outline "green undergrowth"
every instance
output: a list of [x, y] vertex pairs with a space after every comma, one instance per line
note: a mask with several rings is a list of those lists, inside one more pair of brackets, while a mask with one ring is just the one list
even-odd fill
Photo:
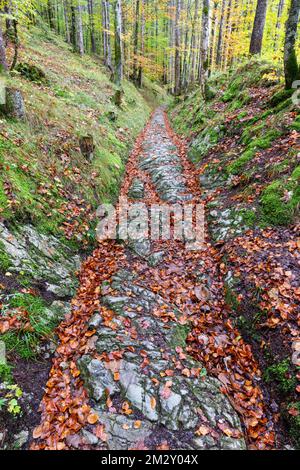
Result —
[[[20, 50], [19, 65], [8, 83], [21, 90], [25, 100], [27, 117], [26, 123], [0, 116], [1, 133], [0, 138], [0, 216], [11, 223], [31, 222], [41, 231], [64, 237], [62, 226], [75, 204], [80, 209], [74, 216], [79, 224], [88, 223], [93, 231], [93, 225], [85, 215], [96, 209], [102, 201], [108, 202], [116, 199], [130, 148], [149, 116], [151, 108], [164, 100], [165, 95], [160, 87], [147, 80], [144, 88], [139, 92], [132, 83], [125, 80], [122, 85], [124, 92], [121, 108], [114, 104], [114, 96], [117, 89], [98, 60], [87, 56], [81, 58], [72, 52], [69, 45], [42, 25], [23, 32], [25, 47]], [[93, 161], [88, 161], [80, 152], [79, 139], [87, 135], [93, 135], [95, 147]], [[83, 233], [74, 236], [74, 241], [80, 245]]]
[[[5, 315], [13, 314], [18, 316], [18, 318], [23, 319], [23, 326], [16, 330], [11, 330], [1, 335], [1, 341], [4, 341], [7, 353], [15, 355], [25, 359], [30, 359], [36, 357], [38, 353], [38, 347], [42, 340], [48, 339], [53, 336], [53, 329], [57, 326], [57, 322], [49, 315], [45, 301], [40, 297], [29, 294], [16, 293], [9, 296], [3, 305], [2, 312]], [[22, 312], [27, 312], [25, 318]]]
[[[242, 202], [253, 196], [256, 211], [244, 204], [245, 213], [249, 212], [249, 226], [288, 225], [296, 220], [299, 214], [299, 181], [297, 177], [297, 150], [292, 132], [300, 130], [299, 108], [293, 103], [292, 95], [296, 90], [284, 90], [282, 70], [265, 61], [255, 59], [226, 73], [213, 73], [209, 80], [209, 85], [215, 92], [215, 96], [212, 100], [204, 102], [200, 90], [196, 89], [188, 94], [170, 109], [172, 120], [177, 131], [190, 137], [189, 157], [198, 166], [203, 169], [202, 174], [213, 182], [217, 180], [229, 194], [231, 190], [239, 194]], [[262, 190], [258, 192], [256, 188], [258, 174]], [[289, 135], [292, 143], [287, 144]], [[222, 144], [218, 149], [217, 144]]]

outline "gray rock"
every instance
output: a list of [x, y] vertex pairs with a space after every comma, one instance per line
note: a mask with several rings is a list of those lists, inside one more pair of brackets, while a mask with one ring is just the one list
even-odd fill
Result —
[[120, 390], [117, 384], [113, 379], [111, 372], [105, 368], [105, 364], [99, 360], [93, 359], [89, 356], [83, 356], [78, 362], [79, 369], [83, 378], [85, 382], [85, 385], [89, 392], [92, 398], [93, 398], [97, 401], [105, 400], [106, 396], [106, 390], [108, 390], [109, 394], [112, 395]]
[[22, 431], [15, 435], [14, 438], [14, 444], [16, 448], [20, 448], [27, 442], [29, 435], [29, 431], [27, 430], [22, 430]]
[[94, 434], [84, 429], [82, 431], [82, 435], [84, 440], [86, 444], [94, 445], [98, 445], [97, 444], [99, 440]]
[[140, 427], [136, 429], [134, 425], [135, 420], [124, 416], [104, 413], [99, 409], [99, 414], [101, 418], [101, 423], [105, 424], [105, 431], [108, 435], [107, 443], [109, 450], [125, 450], [138, 448], [138, 444], [143, 444], [147, 438], [151, 435], [153, 429], [151, 424], [143, 419]]
[[46, 282], [47, 291], [54, 293], [60, 297], [73, 296], [77, 285], [77, 280], [74, 275], [80, 265], [80, 260], [79, 256], [74, 256], [67, 246], [66, 246], [54, 237], [38, 233], [35, 228], [29, 225], [19, 227], [17, 231], [13, 232], [6, 228], [4, 224], [0, 223], [0, 242], [11, 263], [9, 271], [18, 273], [23, 272], [32, 277], [34, 280]]

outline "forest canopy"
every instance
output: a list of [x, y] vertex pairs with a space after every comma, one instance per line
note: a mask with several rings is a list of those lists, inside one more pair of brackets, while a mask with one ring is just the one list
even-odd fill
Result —
[[[299, 75], [296, 57], [300, 50], [299, 38], [295, 43], [300, 10], [299, 0], [121, 0], [2, 0], [1, 16], [6, 23], [5, 41], [17, 42], [17, 30], [21, 26], [37, 22], [40, 16], [81, 55], [92, 53], [100, 56], [117, 80], [124, 74], [141, 86], [143, 73], [166, 84], [173, 93], [179, 94], [187, 89], [194, 82], [204, 83], [205, 77], [213, 72], [225, 71], [235, 65], [247, 60], [249, 56], [258, 54], [274, 63], [282, 63], [284, 55], [286, 66], [294, 79]], [[290, 79], [287, 86], [291, 86]]]

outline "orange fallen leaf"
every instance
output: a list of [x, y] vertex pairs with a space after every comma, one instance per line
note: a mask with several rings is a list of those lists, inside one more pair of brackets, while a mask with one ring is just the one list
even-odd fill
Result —
[[88, 423], [92, 425], [96, 423], [97, 421], [98, 423], [99, 417], [96, 413], [92, 413], [90, 414], [89, 414], [87, 419]]

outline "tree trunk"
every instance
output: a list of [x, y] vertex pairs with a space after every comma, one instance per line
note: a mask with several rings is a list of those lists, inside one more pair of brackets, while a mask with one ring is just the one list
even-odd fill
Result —
[[68, 8], [68, 4], [67, 0], [64, 0], [63, 3], [63, 9], [65, 25], [65, 29], [66, 41], [69, 45], [71, 42], [71, 36], [69, 26], [69, 21]]
[[[141, 53], [142, 57], [144, 57], [145, 49], [145, 5], [145, 0], [142, 0], [142, 6], [141, 4], [142, 9], [141, 14]], [[143, 68], [141, 63], [139, 67], [138, 78], [138, 86], [141, 87], [142, 87], [143, 77]]]
[[102, 15], [103, 37], [103, 43], [104, 61], [105, 65], [109, 68], [110, 71], [112, 71], [111, 47], [110, 32], [110, 12], [109, 7], [110, 9], [109, 1], [107, 0], [103, 0], [102, 3]]
[[210, 75], [211, 72], [213, 68], [214, 49], [215, 43], [216, 31], [217, 21], [217, 17], [218, 1], [214, 1], [213, 8], [213, 12], [211, 28], [210, 48], [209, 55], [209, 69], [208, 74]]
[[187, 0], [186, 7], [185, 6], [186, 13], [185, 11], [186, 17], [185, 37], [184, 44], [184, 54], [182, 72], [182, 86], [181, 84], [182, 89], [186, 89], [188, 81], [188, 58], [189, 48], [188, 44], [189, 38], [189, 25], [191, 6], [191, 0]]
[[191, 60], [190, 73], [190, 77], [189, 82], [193, 83], [195, 78], [196, 60], [196, 27], [198, 19], [199, 9], [199, 0], [195, 0], [195, 6], [193, 23], [192, 27], [191, 40]]
[[274, 51], [276, 52], [278, 48], [279, 33], [281, 25], [281, 21], [284, 7], [284, 0], [279, 0], [278, 8], [276, 25], [275, 29], [274, 44]]
[[267, 4], [267, 0], [258, 0], [256, 10], [250, 46], [250, 54], [254, 55], [256, 54], [260, 54], [262, 49], [262, 45], [264, 30], [266, 19]]
[[122, 32], [122, 5], [121, 0], [115, 0], [115, 83], [120, 86], [123, 78], [123, 53]]
[[80, 55], [83, 56], [84, 54], [84, 46], [83, 35], [82, 16], [82, 6], [79, 4], [78, 3], [77, 10], [77, 49]]
[[13, 34], [14, 34], [13, 38], [14, 46], [14, 53], [12, 63], [10, 67], [11, 72], [15, 67], [17, 63], [18, 59], [19, 43], [18, 28], [18, 24], [16, 19], [13, 19], [12, 22]]
[[181, 13], [181, 0], [177, 0], [176, 3], [175, 29], [175, 84], [174, 93], [176, 96], [180, 94], [181, 90], [181, 55], [180, 51], [181, 41], [180, 15]]
[[0, 73], [4, 71], [6, 72], [8, 69], [8, 67], [6, 57], [5, 45], [3, 35], [1, 23], [0, 21]]
[[73, 50], [75, 53], [76, 49], [76, 45], [77, 43], [76, 36], [76, 12], [75, 8], [73, 4], [73, 0], [71, 0], [71, 7], [70, 5], [71, 11], [71, 30], [70, 34], [71, 42], [73, 46]]
[[227, 0], [223, 0], [222, 3], [219, 32], [217, 48], [216, 57], [216, 65], [220, 66], [222, 62], [222, 47], [223, 43], [224, 25], [225, 14], [226, 4]]
[[50, 28], [54, 30], [55, 29], [54, 14], [52, 0], [47, 0], [47, 7], [48, 19]]
[[291, 89], [294, 81], [299, 80], [300, 78], [299, 68], [296, 55], [296, 51], [295, 47], [297, 32], [297, 28], [299, 20], [300, 8], [300, 0], [291, 0], [291, 4], [289, 12], [288, 19], [286, 25], [286, 30], [284, 50], [284, 66], [286, 86], [287, 89]]
[[133, 60], [133, 72], [132, 76], [135, 83], [137, 83], [138, 63], [138, 49], [139, 29], [140, 9], [140, 0], [136, 0], [135, 22], [134, 31], [134, 42], [133, 55], [134, 53]]
[[202, 21], [201, 35], [200, 48], [200, 65], [199, 72], [200, 70], [199, 79], [202, 94], [205, 99], [206, 96], [206, 87], [208, 75], [208, 62], [209, 40], [210, 33], [209, 26], [210, 4], [210, 0], [203, 0]]
[[87, 1], [89, 20], [90, 39], [91, 41], [91, 51], [92, 53], [96, 53], [96, 48], [95, 33], [94, 14], [94, 7], [93, 0], [89, 0]]

